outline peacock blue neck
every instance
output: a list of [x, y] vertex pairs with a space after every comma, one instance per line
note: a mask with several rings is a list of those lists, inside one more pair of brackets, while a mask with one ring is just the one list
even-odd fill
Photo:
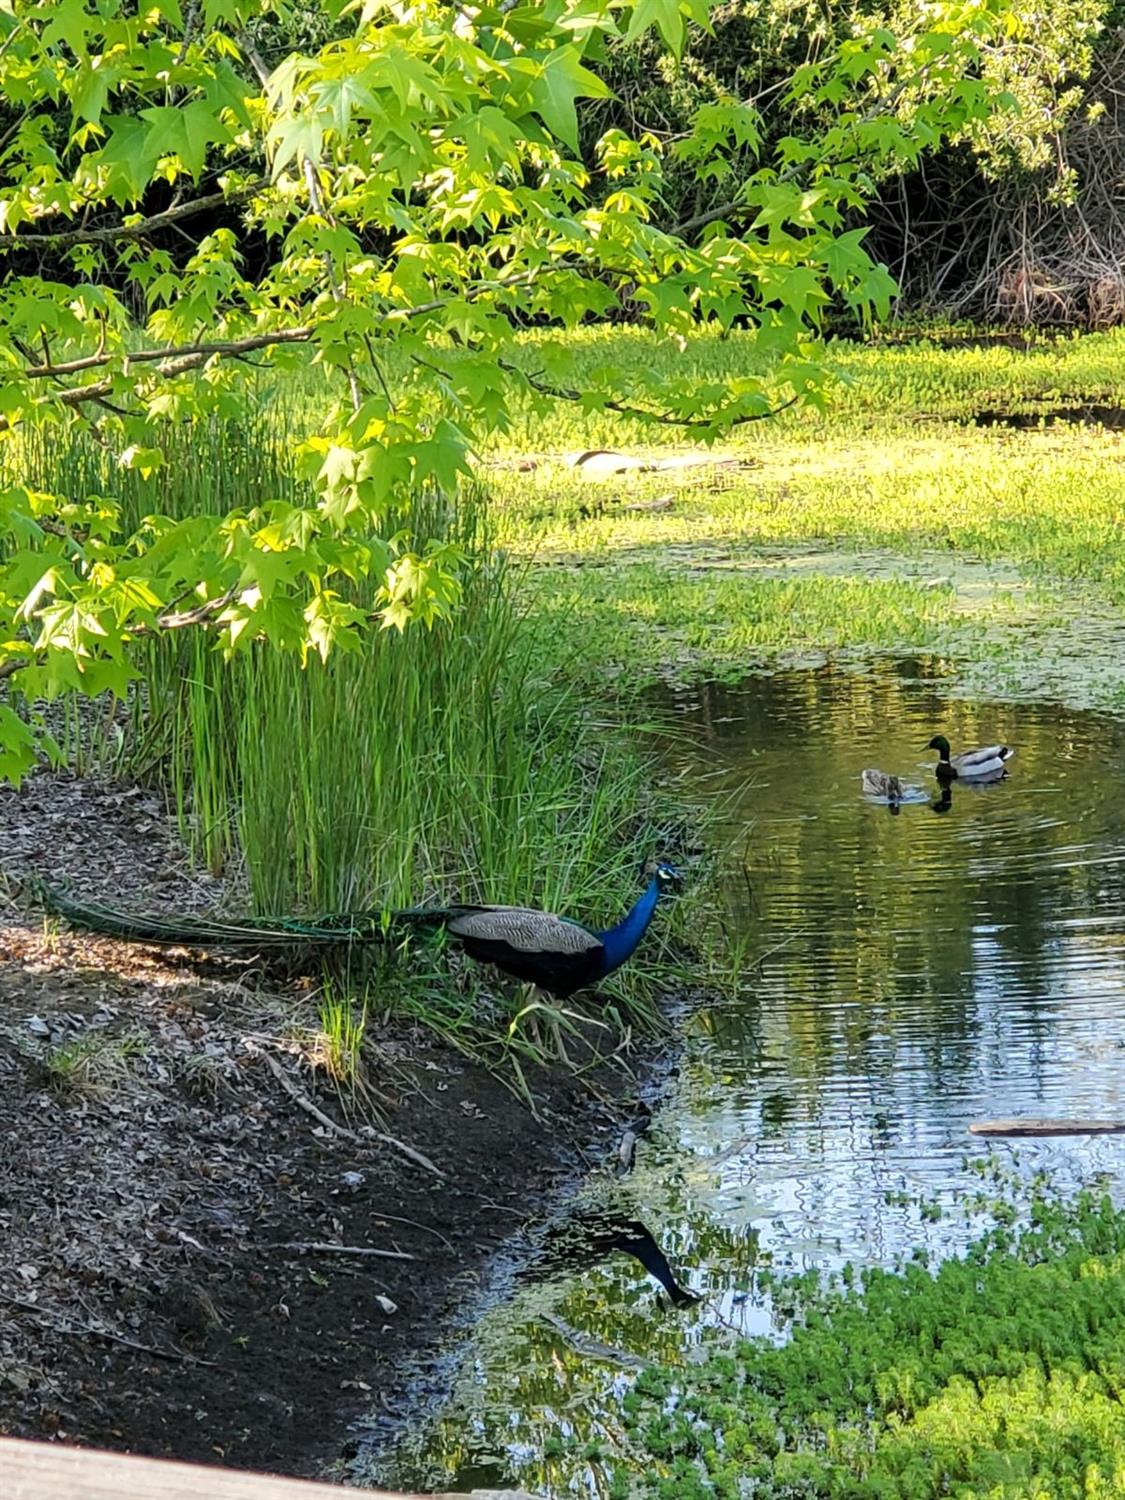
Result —
[[655, 876], [645, 891], [622, 921], [614, 927], [599, 934], [605, 951], [605, 965], [602, 974], [608, 974], [623, 964], [634, 952], [644, 935], [652, 919], [660, 893], [660, 884]]

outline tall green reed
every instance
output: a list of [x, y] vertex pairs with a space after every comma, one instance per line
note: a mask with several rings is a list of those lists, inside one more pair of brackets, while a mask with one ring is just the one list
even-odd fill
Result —
[[[395, 526], [416, 541], [439, 537], [457, 542], [465, 557], [461, 604], [454, 617], [428, 628], [374, 632], [359, 653], [301, 660], [260, 644], [225, 661], [204, 630], [180, 631], [145, 645], [142, 678], [107, 750], [117, 766], [161, 781], [191, 852], [215, 870], [243, 868], [254, 908], [273, 912], [409, 905], [430, 899], [517, 900], [614, 917], [650, 848], [637, 814], [644, 800], [645, 765], [630, 744], [551, 670], [558, 653], [541, 625], [517, 603], [517, 577], [491, 544], [486, 496], [470, 488], [453, 504], [429, 494], [409, 496]], [[104, 448], [80, 440], [58, 450], [31, 440], [21, 456], [25, 482], [72, 495], [115, 494], [128, 526], [153, 513], [183, 516], [283, 498], [309, 503], [291, 463], [281, 408], [267, 408], [256, 423], [187, 425], [170, 433], [167, 466], [148, 477], [117, 469]], [[68, 748], [75, 757], [103, 720], [87, 715]]]

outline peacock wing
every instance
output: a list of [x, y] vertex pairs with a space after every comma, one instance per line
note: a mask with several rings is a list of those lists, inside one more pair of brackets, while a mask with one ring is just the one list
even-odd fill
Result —
[[567, 997], [604, 973], [605, 950], [601, 939], [586, 928], [548, 913], [520, 908], [486, 908], [457, 914], [445, 926], [475, 960], [494, 964], [507, 974], [533, 984], [558, 997]]
[[516, 951], [531, 953], [583, 954], [601, 948], [601, 940], [586, 928], [550, 913], [518, 907], [489, 907], [459, 914], [446, 923], [447, 929], [458, 938], [501, 942]]

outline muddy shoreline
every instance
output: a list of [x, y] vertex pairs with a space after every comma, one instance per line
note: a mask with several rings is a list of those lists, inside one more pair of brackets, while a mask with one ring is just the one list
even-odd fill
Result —
[[418, 1027], [385, 1022], [367, 1032], [367, 1081], [380, 1098], [380, 1119], [353, 1109], [317, 1061], [309, 980], [279, 980], [253, 963], [224, 964], [56, 930], [30, 909], [20, 881], [28, 869], [114, 901], [191, 908], [215, 901], [215, 886], [188, 871], [151, 793], [43, 775], [19, 792], [0, 792], [0, 1351], [0, 1433], [301, 1475], [319, 1474], [347, 1453], [354, 1423], [370, 1456], [373, 1435], [397, 1431], [440, 1386], [472, 1314], [521, 1235], [615, 1146], [646, 1067], [602, 1063], [578, 1076], [559, 1067], [536, 1076], [534, 1116], [501, 1081]]

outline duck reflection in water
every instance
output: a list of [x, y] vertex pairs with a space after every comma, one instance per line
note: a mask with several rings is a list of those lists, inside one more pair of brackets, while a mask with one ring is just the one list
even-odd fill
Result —
[[549, 1229], [543, 1243], [542, 1254], [526, 1273], [530, 1277], [549, 1275], [560, 1270], [593, 1266], [618, 1250], [632, 1257], [661, 1285], [674, 1307], [687, 1307], [699, 1302], [700, 1298], [679, 1283], [665, 1255], [642, 1222], [606, 1212], [589, 1212], [573, 1216]]
[[940, 814], [949, 812], [952, 806], [952, 789], [950, 783], [942, 781], [939, 797], [930, 803], [932, 811]]

